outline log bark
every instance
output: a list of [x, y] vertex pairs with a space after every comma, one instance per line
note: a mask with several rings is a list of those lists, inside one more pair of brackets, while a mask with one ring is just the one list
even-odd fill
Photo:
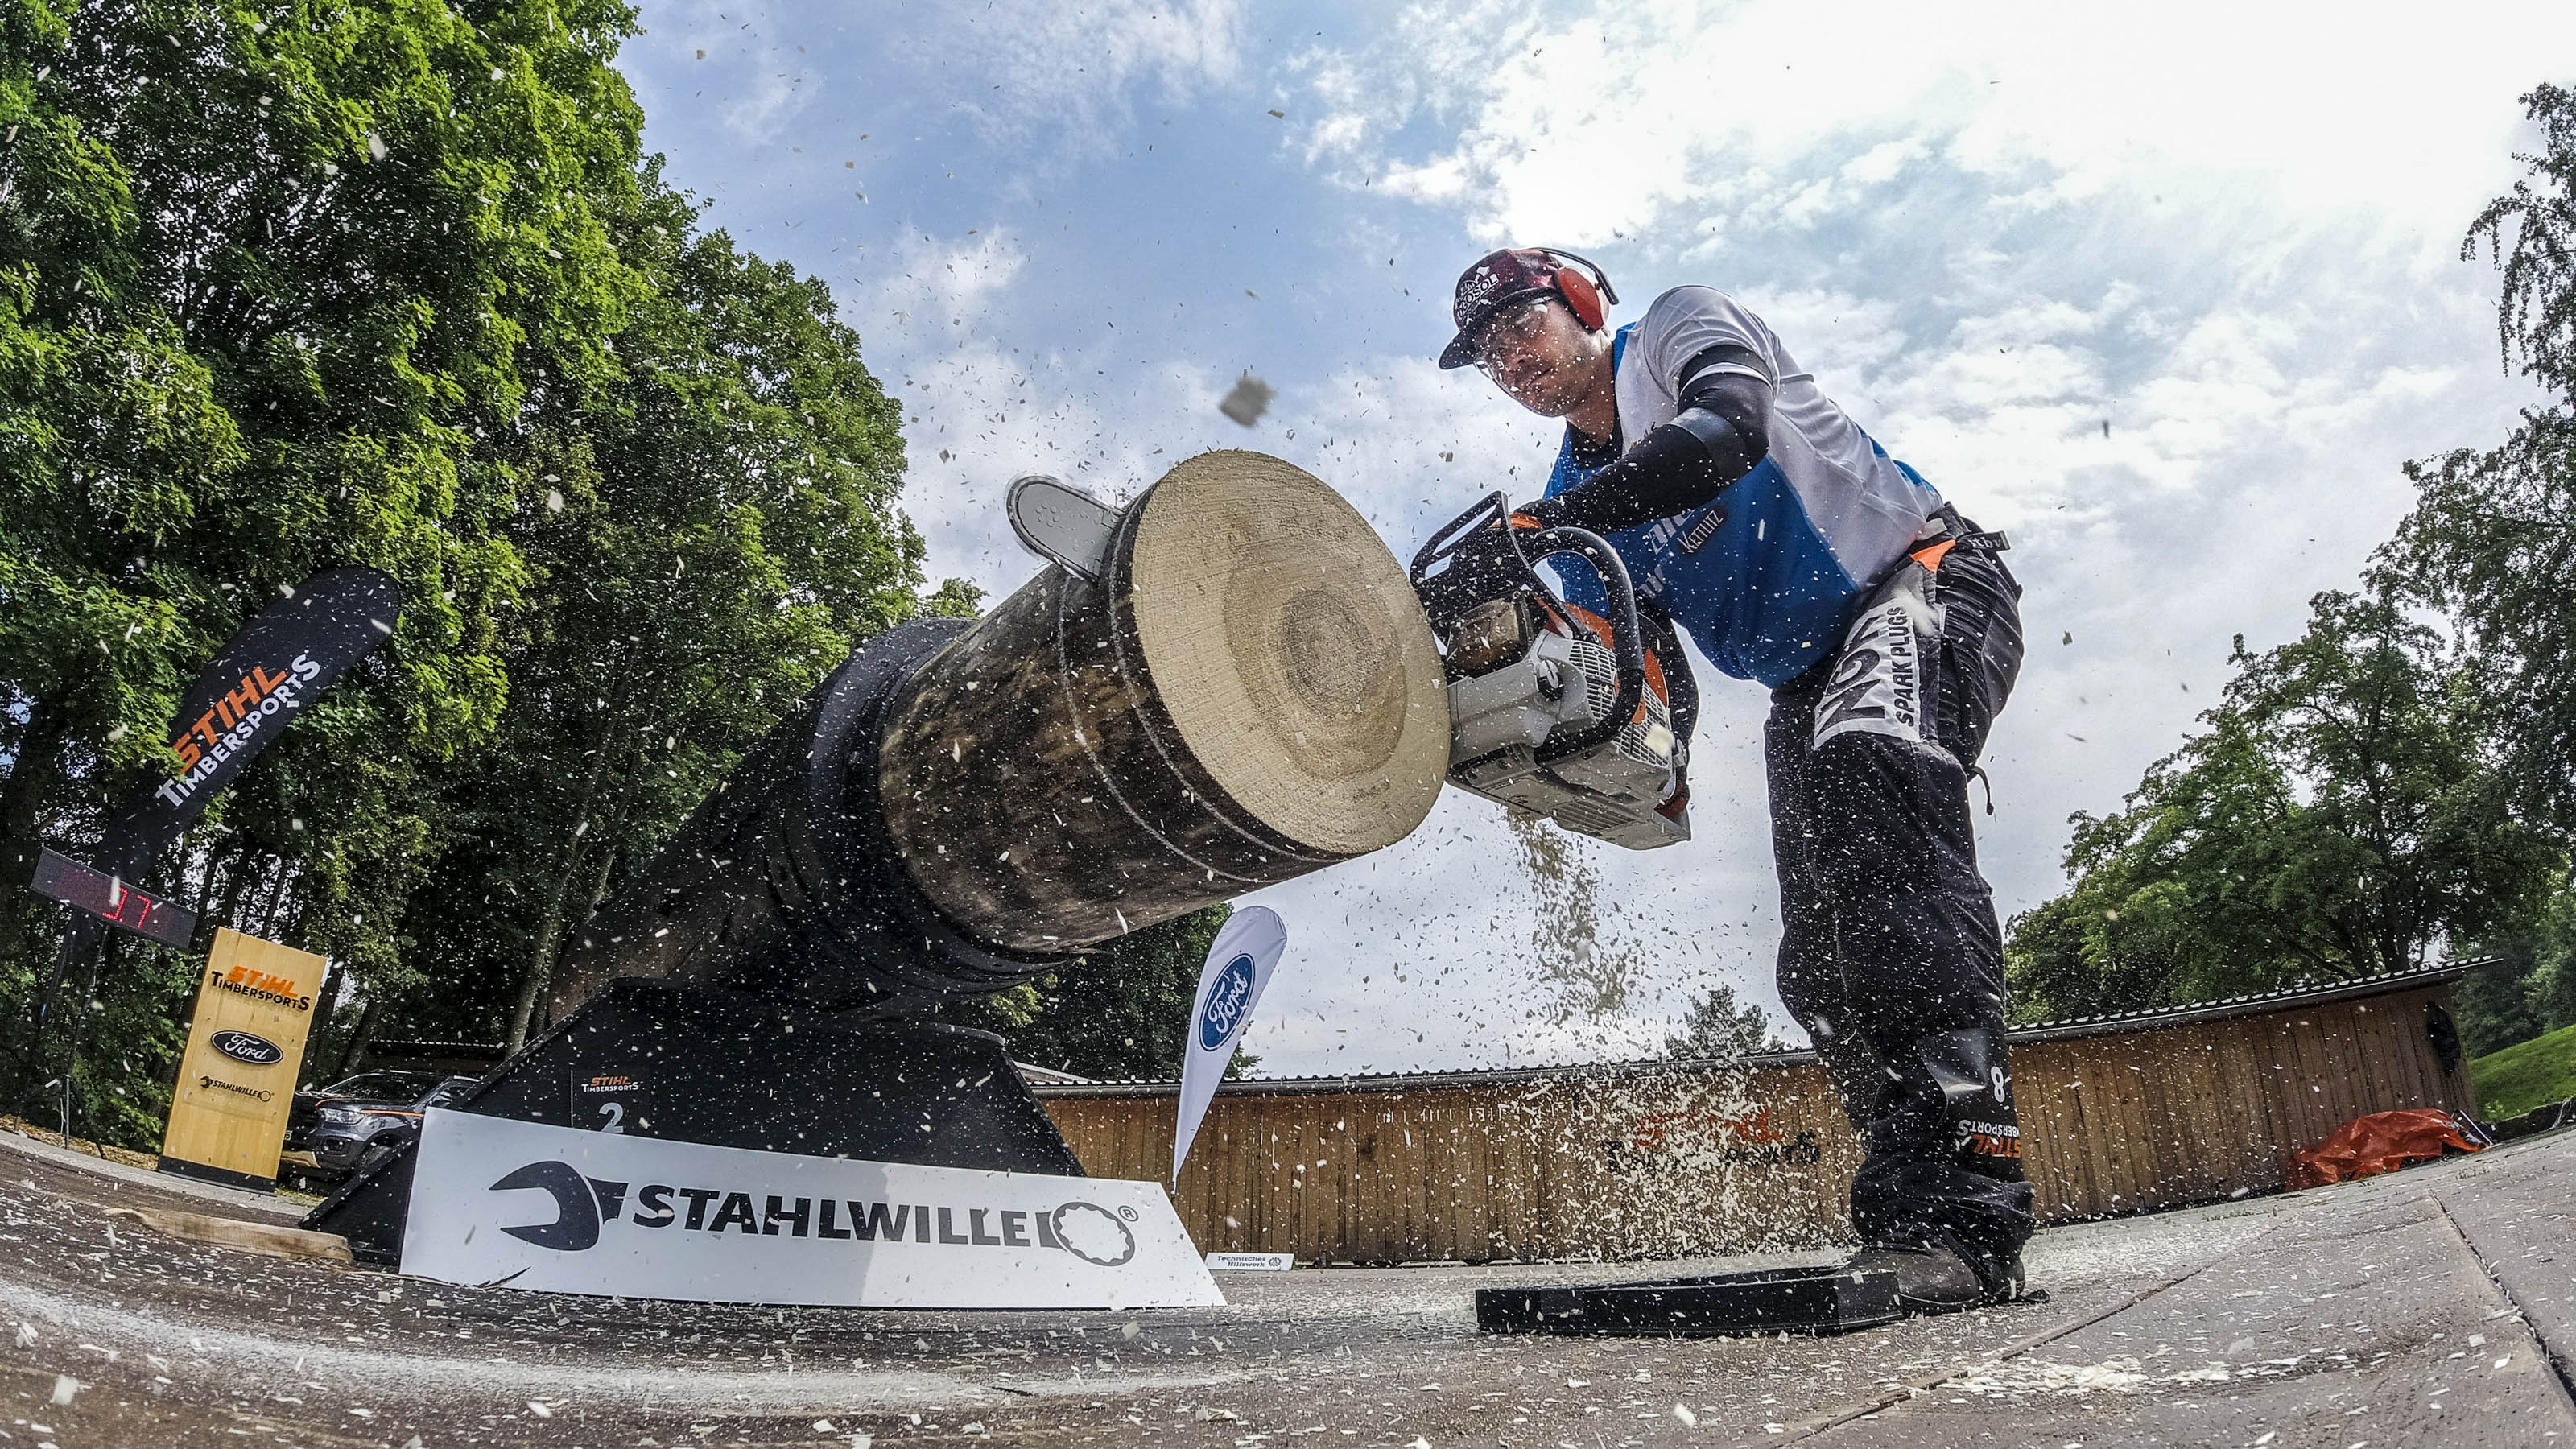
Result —
[[1124, 511], [1098, 581], [1053, 564], [920, 670], [893, 703], [877, 768], [887, 825], [915, 885], [966, 934], [1015, 951], [1066, 952], [1393, 844], [1418, 825], [1435, 801], [1448, 760], [1448, 715], [1437, 648], [1401, 567], [1357, 512], [1323, 483], [1277, 458], [1223, 451], [1184, 461]]

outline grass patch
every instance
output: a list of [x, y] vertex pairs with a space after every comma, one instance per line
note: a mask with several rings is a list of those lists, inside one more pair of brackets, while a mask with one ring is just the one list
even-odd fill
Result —
[[2482, 1115], [2492, 1121], [2517, 1116], [2541, 1104], [2558, 1102], [2576, 1094], [2576, 1023], [2475, 1059], [2468, 1064], [2477, 1092]]

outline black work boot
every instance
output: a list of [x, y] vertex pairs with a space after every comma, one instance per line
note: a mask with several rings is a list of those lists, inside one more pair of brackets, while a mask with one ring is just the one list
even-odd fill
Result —
[[1853, 1272], [1884, 1271], [1896, 1273], [1899, 1306], [1911, 1315], [1935, 1315], [2014, 1301], [2024, 1294], [2024, 1273], [2018, 1252], [2001, 1259], [1965, 1252], [1945, 1232], [1920, 1241], [1879, 1243], [1862, 1250], [1848, 1265]]

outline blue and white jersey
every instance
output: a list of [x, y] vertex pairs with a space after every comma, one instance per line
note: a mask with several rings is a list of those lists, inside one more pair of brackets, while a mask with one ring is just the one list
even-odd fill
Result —
[[[1615, 339], [1613, 358], [1620, 440], [1627, 446], [1676, 417], [1681, 369], [1713, 347], [1744, 348], [1762, 363], [1722, 362], [1720, 371], [1766, 374], [1774, 389], [1767, 456], [1706, 509], [1610, 534], [1641, 599], [1656, 602], [1723, 673], [1777, 687], [1802, 674], [1835, 645], [1859, 596], [1901, 558], [1942, 499], [1912, 469], [1890, 457], [1827, 397], [1756, 314], [1715, 288], [1684, 286], [1667, 291]], [[1553, 498], [1614, 461], [1611, 452], [1580, 460], [1571, 427], [1545, 492]], [[1579, 560], [1556, 563], [1569, 602], [1598, 611], [1607, 603], [1599, 583]]]

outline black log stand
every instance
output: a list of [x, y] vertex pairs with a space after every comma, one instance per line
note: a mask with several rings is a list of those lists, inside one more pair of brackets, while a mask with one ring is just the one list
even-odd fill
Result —
[[[962, 620], [905, 623], [869, 642], [764, 739], [619, 897], [581, 930], [557, 984], [557, 1022], [458, 1101], [458, 1110], [554, 1125], [816, 1157], [1080, 1176], [1081, 1166], [1009, 1062], [1000, 1037], [916, 1019], [941, 1000], [985, 994], [1066, 964], [1064, 959], [992, 948], [957, 931], [915, 888], [885, 827], [876, 766], [887, 703], [964, 628]], [[361, 1260], [398, 1265], [415, 1157], [409, 1145], [367, 1168], [305, 1218], [305, 1227], [345, 1235]]]
[[[794, 1002], [692, 984], [622, 978], [486, 1078], [457, 1104], [461, 1110], [524, 1121], [806, 1156], [1068, 1176], [1083, 1176], [1080, 1165], [1008, 1059], [1001, 1039], [988, 1033], [914, 1020], [852, 1021]], [[398, 1267], [414, 1166], [414, 1148], [407, 1146], [361, 1173], [307, 1216], [303, 1226], [345, 1236], [359, 1260]]]
[[[1230, 896], [1392, 844], [1417, 826], [1436, 797], [1449, 743], [1437, 651], [1401, 569], [1355, 510], [1310, 475], [1254, 453], [1209, 453], [1184, 463], [1127, 508], [1098, 578], [1056, 562], [983, 621], [913, 620], [874, 637], [769, 733], [572, 942], [548, 987], [554, 1025], [469, 1092], [460, 1109], [505, 1118], [808, 1156], [1080, 1176], [1078, 1164], [992, 1037], [919, 1021], [942, 1002], [986, 995], [1071, 965], [1078, 950]], [[305, 1220], [347, 1238], [362, 1259], [397, 1262], [416, 1157], [408, 1148], [367, 1170]]]
[[755, 746], [664, 847], [576, 934], [550, 987], [555, 1016], [563, 1018], [618, 976], [687, 980], [876, 1016], [915, 1016], [947, 1000], [984, 996], [1070, 964], [1065, 955], [1019, 952], [988, 945], [950, 923], [916, 887], [901, 858], [906, 847], [888, 832], [877, 763], [889, 712], [902, 692], [966, 630], [963, 619], [906, 622], [870, 640]]

